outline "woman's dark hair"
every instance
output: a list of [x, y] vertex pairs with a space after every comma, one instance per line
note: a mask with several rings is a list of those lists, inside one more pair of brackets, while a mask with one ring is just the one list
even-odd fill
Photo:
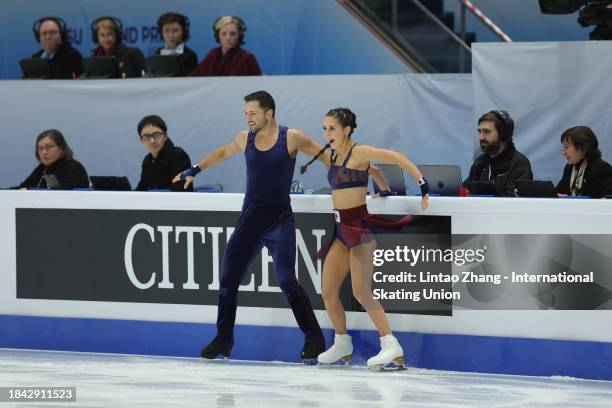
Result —
[[351, 129], [348, 136], [350, 137], [356, 127], [357, 129], [356, 116], [350, 109], [346, 108], [335, 108], [329, 110], [325, 116], [333, 118], [340, 123], [342, 127], [350, 127]]
[[67, 143], [63, 135], [59, 130], [55, 129], [49, 129], [43, 131], [37, 136], [35, 146], [35, 156], [38, 161], [40, 161], [38, 150], [38, 144], [43, 138], [49, 137], [62, 151], [61, 157], [67, 159], [73, 159], [73, 152]]
[[148, 125], [154, 126], [160, 128], [167, 135], [167, 127], [165, 122], [160, 116], [156, 115], [149, 115], [140, 120], [137, 127], [139, 138], [143, 128]]
[[157, 21], [157, 25], [159, 33], [163, 36], [162, 30], [164, 25], [173, 23], [177, 23], [181, 26], [182, 30], [182, 42], [186, 42], [190, 38], [189, 29], [190, 25], [190, 21], [187, 16], [176, 12], [168, 12], [163, 14], [159, 17]]
[[591, 128], [584, 126], [577, 126], [568, 129], [563, 132], [560, 139], [562, 143], [571, 143], [578, 150], [584, 151], [587, 159], [596, 159], [601, 157], [601, 153], [598, 147], [598, 140]]
[[[348, 135], [349, 139], [357, 125], [356, 120], [356, 116], [350, 109], [346, 108], [335, 108], [329, 110], [325, 116], [333, 118], [340, 123], [342, 127], [350, 127], [351, 129]], [[331, 145], [328, 143], [307, 163], [300, 167], [300, 173], [303, 174], [307, 171], [307, 167], [319, 158]]]

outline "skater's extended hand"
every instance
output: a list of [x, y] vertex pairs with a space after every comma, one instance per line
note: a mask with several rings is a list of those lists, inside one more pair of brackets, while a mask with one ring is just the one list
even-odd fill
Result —
[[375, 194], [372, 196], [374, 199], [378, 198], [382, 198], [390, 196], [396, 196], [397, 194], [397, 192], [392, 191], [389, 189], [385, 190]]
[[422, 197], [421, 205], [423, 210], [424, 210], [428, 207], [429, 199], [429, 184], [425, 178], [424, 177], [417, 181], [418, 182], [420, 189]]
[[193, 182], [193, 180], [198, 173], [202, 171], [201, 170], [197, 163], [192, 166], [192, 167], [176, 175], [172, 182], [175, 183], [179, 181], [185, 181], [184, 188], [185, 189], [187, 189], [189, 185]]

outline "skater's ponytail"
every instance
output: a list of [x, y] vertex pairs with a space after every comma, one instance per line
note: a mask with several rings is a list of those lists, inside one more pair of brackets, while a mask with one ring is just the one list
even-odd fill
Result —
[[309, 162], [304, 165], [300, 167], [300, 174], [304, 174], [306, 171], [308, 166], [318, 159], [325, 151], [326, 150], [332, 146], [328, 142]]

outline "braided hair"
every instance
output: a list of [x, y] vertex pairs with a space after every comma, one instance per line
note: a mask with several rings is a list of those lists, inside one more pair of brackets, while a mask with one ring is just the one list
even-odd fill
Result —
[[[325, 116], [330, 117], [336, 120], [343, 127], [351, 127], [348, 137], [350, 138], [354, 130], [357, 126], [356, 120], [356, 116], [350, 109], [346, 108], [335, 108], [329, 110]], [[318, 159], [331, 145], [327, 143], [309, 162], [304, 165], [300, 167], [300, 173], [303, 174], [306, 172], [308, 166]]]
[[324, 152], [326, 150], [332, 146], [328, 142], [309, 162], [304, 165], [303, 164], [300, 168], [300, 174], [304, 174], [307, 170], [307, 167], [319, 158]]

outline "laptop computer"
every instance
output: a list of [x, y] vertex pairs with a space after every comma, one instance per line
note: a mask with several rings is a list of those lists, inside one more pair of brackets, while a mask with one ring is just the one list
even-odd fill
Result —
[[127, 177], [123, 176], [90, 176], [91, 183], [94, 190], [105, 191], [131, 191], [132, 189], [129, 181]]
[[[405, 196], [407, 192], [403, 175], [403, 170], [398, 166], [394, 164], [373, 163], [376, 167], [380, 168], [383, 173], [391, 191], [395, 192], [401, 196]], [[380, 192], [380, 189], [372, 178], [373, 189], [376, 194]]]
[[148, 77], [172, 77], [181, 75], [182, 69], [180, 61], [178, 57], [174, 55], [155, 55], [147, 58], [146, 61], [149, 73]]
[[514, 181], [516, 192], [519, 197], [546, 198], [558, 198], [557, 193], [554, 184], [550, 181], [526, 180], [517, 180]]
[[468, 190], [471, 195], [491, 195], [495, 196], [499, 194], [494, 184], [490, 182], [486, 181], [463, 181], [463, 186]]
[[419, 169], [429, 184], [431, 194], [436, 194], [442, 196], [458, 196], [462, 185], [462, 181], [460, 167], [457, 165], [418, 165]]
[[19, 61], [23, 76], [24, 79], [47, 79], [52, 77], [52, 70], [51, 63], [49, 59], [37, 58], [26, 58]]
[[97, 79], [118, 78], [118, 69], [115, 58], [110, 56], [96, 56], [94, 57], [83, 58], [82, 62], [84, 70], [84, 73], [78, 79]]

